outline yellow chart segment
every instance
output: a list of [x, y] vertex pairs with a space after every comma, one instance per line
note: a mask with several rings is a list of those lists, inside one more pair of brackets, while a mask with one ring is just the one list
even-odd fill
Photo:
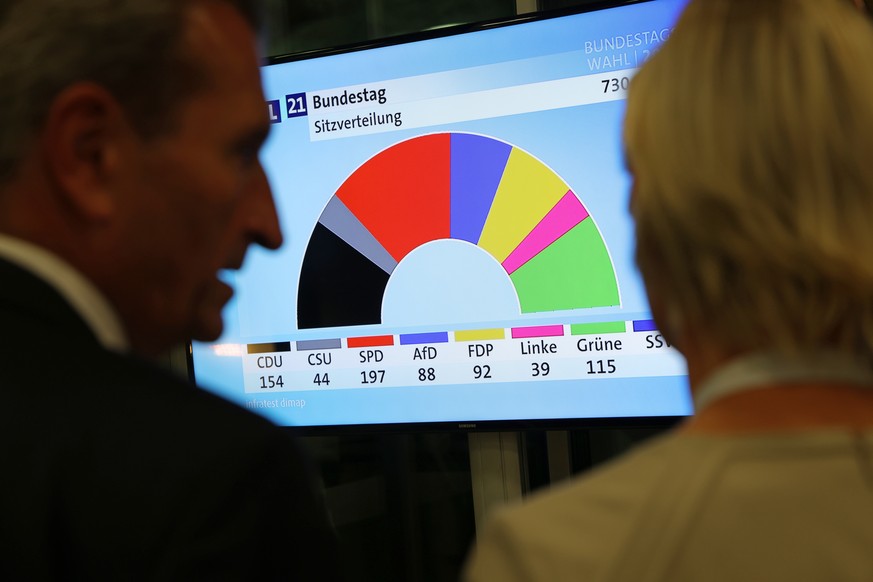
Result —
[[513, 148], [509, 157], [492, 205], [482, 231], [478, 246], [486, 250], [500, 262], [504, 261], [508, 256], [570, 189], [568, 185], [550, 169], [537, 159], [518, 148]]

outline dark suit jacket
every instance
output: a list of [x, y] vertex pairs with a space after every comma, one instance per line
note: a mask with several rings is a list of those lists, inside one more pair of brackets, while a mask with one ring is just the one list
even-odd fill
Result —
[[334, 537], [305, 459], [283, 432], [263, 419], [137, 359], [104, 350], [84, 322], [54, 290], [29, 273], [0, 260], [0, 498], [0, 580], [84, 579], [91, 580], [184, 580], [333, 580], [339, 568]]

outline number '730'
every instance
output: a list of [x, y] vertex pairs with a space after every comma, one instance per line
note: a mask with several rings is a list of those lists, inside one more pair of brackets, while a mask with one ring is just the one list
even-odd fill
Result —
[[630, 79], [627, 77], [622, 77], [620, 78], [610, 78], [601, 80], [601, 82], [604, 86], [603, 93], [613, 92], [617, 92], [620, 90], [627, 90], [629, 85]]

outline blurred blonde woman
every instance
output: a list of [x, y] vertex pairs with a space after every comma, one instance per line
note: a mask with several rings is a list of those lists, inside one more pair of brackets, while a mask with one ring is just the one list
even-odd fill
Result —
[[497, 515], [484, 531], [466, 569], [469, 582], [499, 581], [810, 581], [873, 580], [873, 67], [873, 26], [846, 0], [692, 0], [670, 38], [634, 78], [629, 95], [625, 131], [628, 164], [634, 179], [631, 207], [636, 223], [637, 259], [659, 328], [685, 356], [697, 413], [674, 431], [585, 476]]

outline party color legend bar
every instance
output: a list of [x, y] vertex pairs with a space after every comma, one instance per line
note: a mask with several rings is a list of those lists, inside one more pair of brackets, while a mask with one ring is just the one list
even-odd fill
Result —
[[526, 327], [512, 328], [511, 333], [511, 337], [515, 339], [564, 336], [563, 325], [552, 325], [550, 326], [542, 326]]
[[348, 348], [380, 347], [389, 346], [394, 345], [394, 339], [393, 335], [380, 335], [378, 336], [347, 338], [347, 344]]
[[679, 376], [685, 373], [684, 361], [658, 332], [652, 320], [632, 320], [451, 331], [437, 331], [297, 341], [295, 352], [290, 341], [248, 344], [243, 355], [244, 380], [247, 392], [359, 389], [424, 385], [515, 382], [525, 378], [544, 383], [553, 380], [595, 380], [605, 378]]

